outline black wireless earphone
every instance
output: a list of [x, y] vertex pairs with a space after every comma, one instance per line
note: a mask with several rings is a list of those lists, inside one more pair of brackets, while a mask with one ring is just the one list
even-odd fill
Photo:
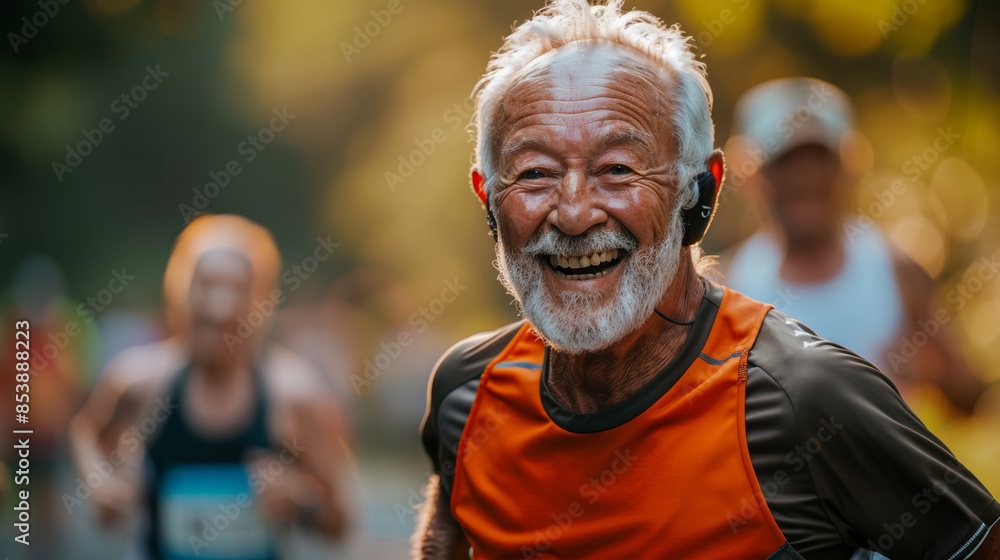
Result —
[[498, 235], [497, 222], [495, 217], [490, 206], [489, 202], [486, 203], [487, 209], [487, 224], [489, 228], [491, 234], [495, 242], [498, 242]]
[[715, 209], [718, 191], [716, 175], [711, 171], [706, 171], [696, 176], [696, 187], [698, 195], [696, 204], [692, 207], [682, 211], [682, 217], [684, 230], [682, 240], [682, 246], [694, 245], [702, 240], [713, 218]]
[[[717, 162], [712, 165], [712, 169], [699, 174], [695, 179], [698, 196], [696, 204], [692, 207], [682, 211], [683, 232], [682, 245], [687, 246], [694, 245], [702, 240], [709, 227], [715, 212], [716, 203], [723, 170], [721, 164]], [[495, 242], [498, 240], [497, 222], [482, 185], [482, 178], [477, 172], [473, 172], [473, 189], [486, 207], [487, 213], [487, 224]]]

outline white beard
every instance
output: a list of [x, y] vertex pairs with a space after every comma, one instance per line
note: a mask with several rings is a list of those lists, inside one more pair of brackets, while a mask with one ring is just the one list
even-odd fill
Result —
[[[553, 229], [532, 238], [524, 248], [508, 250], [501, 239], [496, 245], [497, 260], [495, 264], [500, 273], [499, 279], [516, 301], [519, 310], [552, 348], [572, 355], [603, 350], [641, 328], [665, 294], [678, 269], [683, 231], [681, 216], [676, 214], [665, 238], [652, 246], [639, 248], [635, 237], [624, 231], [603, 229], [576, 236], [567, 236]], [[622, 267], [620, 280], [614, 293], [567, 290], [552, 295], [544, 283], [544, 267], [549, 266], [539, 255], [577, 255], [603, 251], [612, 249], [630, 253], [615, 266]]]

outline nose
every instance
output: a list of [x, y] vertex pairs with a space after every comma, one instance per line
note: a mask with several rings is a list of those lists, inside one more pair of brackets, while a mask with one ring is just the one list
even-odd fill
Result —
[[593, 226], [608, 221], [608, 216], [603, 207], [601, 190], [595, 185], [591, 183], [583, 170], [574, 170], [565, 175], [559, 187], [556, 201], [547, 218], [549, 223], [567, 235], [578, 235], [583, 233]]
[[202, 316], [209, 320], [216, 325], [222, 325], [235, 318], [239, 311], [239, 297], [234, 293], [228, 290], [219, 290], [217, 289], [210, 292], [203, 302], [202, 312]]

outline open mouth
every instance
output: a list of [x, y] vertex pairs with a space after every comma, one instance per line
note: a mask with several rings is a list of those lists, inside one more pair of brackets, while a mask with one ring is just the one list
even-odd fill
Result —
[[618, 265], [627, 253], [623, 250], [613, 249], [612, 250], [597, 252], [587, 255], [568, 256], [556, 255], [541, 256], [552, 268], [558, 277], [569, 280], [586, 280], [599, 278], [607, 274], [613, 268]]

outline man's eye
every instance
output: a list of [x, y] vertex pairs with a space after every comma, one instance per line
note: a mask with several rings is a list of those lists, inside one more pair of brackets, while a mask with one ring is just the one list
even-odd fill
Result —
[[624, 165], [619, 164], [615, 164], [610, 167], [607, 171], [612, 175], [625, 175], [629, 174], [633, 172], [630, 168]]
[[531, 169], [520, 174], [519, 179], [522, 180], [526, 180], [539, 179], [544, 178], [545, 174], [541, 171], [536, 169]]

